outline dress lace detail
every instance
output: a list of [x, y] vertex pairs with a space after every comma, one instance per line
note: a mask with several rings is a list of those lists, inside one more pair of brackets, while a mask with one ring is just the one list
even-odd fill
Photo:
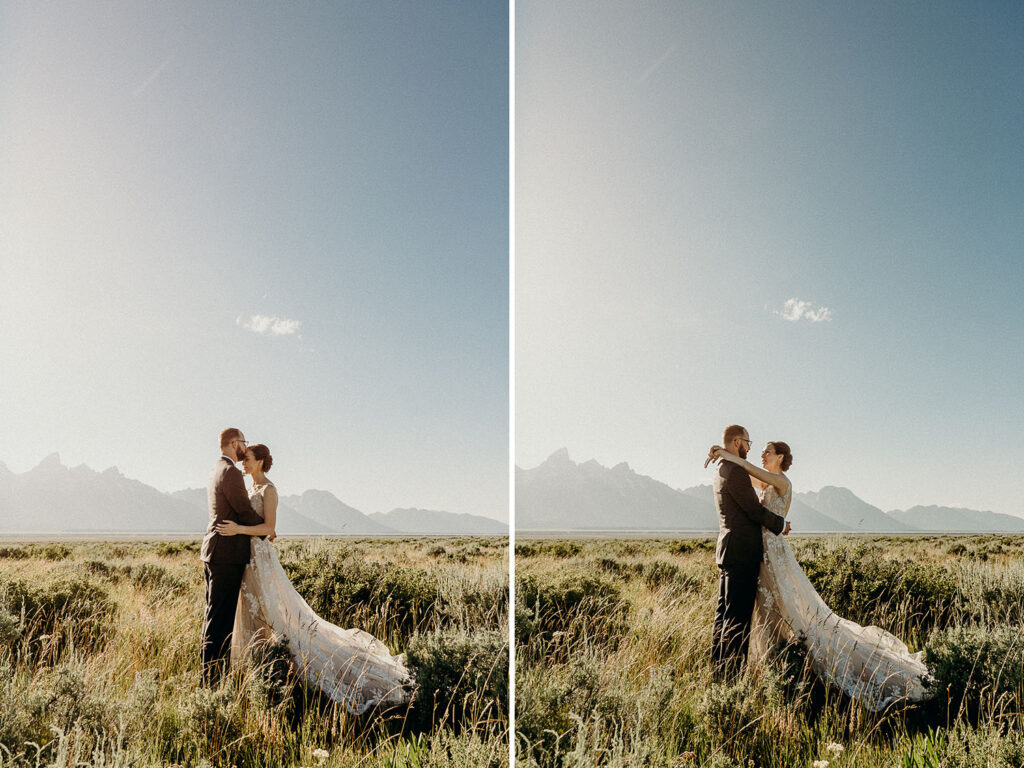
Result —
[[[766, 530], [763, 534], [764, 556], [759, 575], [757, 595], [751, 629], [750, 652], [752, 658], [762, 658], [773, 650], [778, 643], [790, 642], [803, 644], [814, 672], [837, 686], [872, 711], [880, 711], [899, 701], [922, 701], [934, 694], [928, 688], [929, 674], [920, 652], [911, 654], [905, 644], [892, 634], [876, 626], [865, 627], [836, 615], [820, 597], [798, 563], [785, 537], [776, 535]], [[767, 486], [761, 494], [761, 502], [765, 507], [782, 516], [788, 513], [792, 497], [792, 487], [782, 496], [771, 486]]]
[[[374, 636], [360, 629], [343, 629], [320, 618], [292, 586], [270, 541], [252, 536], [250, 564], [245, 569], [232, 637], [231, 657], [234, 664], [243, 660], [250, 645], [272, 639], [285, 642], [304, 681], [321, 689], [328, 697], [344, 706], [350, 713], [360, 715], [373, 708], [404, 704], [410, 700], [413, 684], [411, 676], [399, 657], [392, 656], [388, 648]], [[255, 511], [262, 517], [264, 486], [251, 490], [250, 497]]]

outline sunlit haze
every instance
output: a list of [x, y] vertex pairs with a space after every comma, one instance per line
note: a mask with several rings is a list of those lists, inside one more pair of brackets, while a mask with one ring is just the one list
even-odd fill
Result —
[[564, 445], [576, 461], [627, 462], [637, 471], [681, 488], [711, 481], [702, 463], [707, 447], [734, 421], [750, 429], [755, 461], [766, 440], [787, 440], [796, 458], [789, 473], [797, 492], [842, 485], [884, 510], [937, 503], [1021, 515], [1024, 338], [1024, 216], [1024, 5], [999, 3], [883, 3], [547, 2], [519, 0], [516, 5], [516, 464], [529, 469]]
[[508, 519], [508, 8], [503, 2], [442, 3], [213, 4], [202, 2], [6, 3], [0, 17], [0, 462], [21, 473], [56, 451], [67, 466], [111, 467], [165, 491], [205, 485], [221, 428], [237, 425], [251, 442], [265, 442], [275, 457], [271, 475], [284, 495], [321, 488], [366, 513], [412, 506]]

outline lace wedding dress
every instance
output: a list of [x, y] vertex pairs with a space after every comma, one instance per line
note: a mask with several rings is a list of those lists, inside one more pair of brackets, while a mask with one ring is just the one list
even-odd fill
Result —
[[[350, 713], [360, 715], [373, 708], [404, 704], [410, 700], [413, 684], [411, 675], [398, 657], [393, 657], [383, 643], [367, 632], [357, 629], [343, 629], [320, 618], [292, 586], [270, 541], [257, 537], [251, 537], [251, 561], [244, 574], [232, 637], [231, 657], [234, 664], [241, 661], [251, 643], [273, 639], [285, 642], [304, 681], [319, 688], [334, 701], [343, 705]], [[250, 498], [255, 511], [262, 517], [265, 485], [250, 491]]]
[[[930, 674], [919, 653], [911, 654], [905, 644], [892, 634], [876, 626], [865, 627], [836, 615], [819, 596], [797, 561], [785, 537], [763, 531], [764, 557], [760, 570], [755, 608], [751, 628], [750, 653], [752, 658], [762, 658], [780, 642], [795, 642], [805, 647], [813, 672], [836, 685], [871, 711], [880, 711], [899, 701], [923, 701], [933, 694], [925, 686]], [[761, 504], [782, 517], [787, 514], [792, 498], [792, 486], [783, 497], [769, 484], [761, 494]]]

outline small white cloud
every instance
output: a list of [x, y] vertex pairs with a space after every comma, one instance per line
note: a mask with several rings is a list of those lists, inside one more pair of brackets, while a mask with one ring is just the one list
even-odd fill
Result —
[[806, 320], [810, 322], [827, 322], [832, 320], [832, 312], [828, 307], [820, 306], [816, 308], [809, 302], [800, 300], [796, 298], [787, 299], [781, 312], [774, 311], [784, 319], [791, 322]]
[[301, 321], [293, 319], [262, 315], [253, 315], [248, 319], [241, 315], [236, 319], [237, 324], [257, 334], [279, 336], [291, 335], [297, 333], [301, 327]]

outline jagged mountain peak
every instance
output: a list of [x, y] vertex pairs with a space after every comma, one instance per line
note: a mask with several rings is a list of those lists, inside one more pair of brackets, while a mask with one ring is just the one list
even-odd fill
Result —
[[43, 459], [30, 472], [44, 471], [61, 470], [67, 469], [62, 463], [59, 453], [55, 452], [50, 454]]
[[[570, 461], [566, 449], [560, 449], [546, 462], [532, 469], [516, 469], [517, 526], [523, 530], [664, 530], [668, 529], [713, 531], [718, 527], [712, 486], [704, 484], [682, 490], [674, 489], [659, 480], [639, 474], [623, 461], [607, 469], [592, 458], [578, 465]], [[1019, 530], [1024, 523], [1020, 518], [970, 510], [936, 507], [886, 513], [857, 496], [850, 488], [828, 484], [819, 490], [795, 493], [789, 516], [800, 532], [853, 531], [871, 532], [937, 530]]]
[[489, 535], [503, 535], [508, 533], [507, 525], [490, 518], [466, 513], [454, 513], [437, 510], [430, 510], [414, 508], [396, 508], [387, 512], [370, 514], [371, 519], [405, 533], [441, 535], [462, 534]]
[[706, 530], [716, 525], [713, 509], [675, 490], [653, 478], [638, 474], [625, 462], [620, 462], [609, 469], [592, 458], [578, 465], [569, 461], [565, 450], [555, 453], [561, 456], [560, 463], [549, 460], [532, 469], [516, 471], [516, 511], [518, 527], [529, 530], [604, 530], [627, 529], [669, 530]]
[[551, 454], [542, 464], [544, 466], [577, 466], [570, 457], [567, 447], [562, 447]]

